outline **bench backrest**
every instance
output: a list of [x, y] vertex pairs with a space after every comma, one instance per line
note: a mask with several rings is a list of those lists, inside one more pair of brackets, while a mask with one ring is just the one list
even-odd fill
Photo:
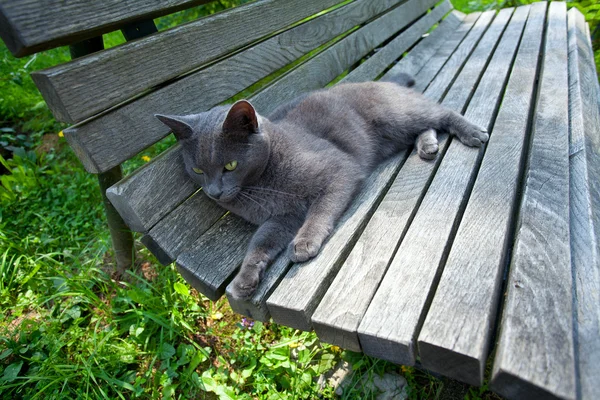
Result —
[[[241, 96], [249, 97], [260, 113], [267, 114], [277, 105], [307, 91], [326, 86], [367, 57], [376, 58], [382, 66], [390, 64], [413, 45], [452, 9], [448, 0], [435, 7], [438, 0], [303, 0], [262, 0], [247, 4], [73, 60], [65, 64], [33, 73], [33, 78], [57, 120], [75, 124], [65, 131], [65, 136], [87, 170], [93, 173], [101, 173], [117, 166], [169, 135], [168, 128], [153, 117], [154, 112], [178, 114], [199, 112]], [[68, 2], [32, 0], [20, 3], [18, 7], [8, 0], [0, 0], [0, 34], [15, 55], [23, 55], [58, 45], [69, 44], [116, 28], [131, 29], [132, 21], [142, 21], [148, 18], [199, 4], [204, 1], [137, 1], [133, 12], [121, 1], [102, 2], [102, 7], [80, 0]], [[132, 230], [146, 233], [169, 215], [176, 219], [178, 207], [199, 189], [184, 173], [179, 146], [175, 145], [107, 191], [108, 196]], [[377, 47], [397, 40], [394, 52], [376, 52]], [[373, 75], [365, 71], [363, 80], [374, 80], [380, 73]]]

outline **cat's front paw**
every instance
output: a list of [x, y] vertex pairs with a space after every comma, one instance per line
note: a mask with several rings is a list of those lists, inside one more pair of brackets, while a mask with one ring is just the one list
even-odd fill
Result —
[[315, 257], [318, 253], [321, 247], [321, 243], [309, 238], [301, 237], [296, 237], [291, 243], [289, 248], [289, 252], [290, 258], [293, 262], [303, 262]]
[[458, 136], [461, 142], [466, 145], [472, 147], [480, 147], [481, 145], [489, 140], [489, 135], [487, 129], [471, 124], [468, 128], [459, 135]]
[[243, 266], [232, 282], [230, 292], [235, 299], [246, 299], [252, 296], [255, 292], [261, 280], [264, 268], [260, 266], [247, 267]]

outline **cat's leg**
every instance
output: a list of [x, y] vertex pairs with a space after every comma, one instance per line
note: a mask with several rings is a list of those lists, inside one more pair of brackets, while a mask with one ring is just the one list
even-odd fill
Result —
[[269, 263], [274, 260], [280, 252], [286, 248], [302, 224], [301, 217], [290, 215], [272, 217], [261, 225], [252, 237], [245, 257], [240, 270], [232, 282], [232, 293], [235, 298], [246, 298], [252, 295], [256, 290], [261, 279]]
[[439, 148], [438, 143], [437, 136], [437, 132], [433, 129], [428, 129], [420, 134], [417, 138], [416, 144], [416, 148], [419, 155], [422, 159], [430, 160], [435, 158]]
[[457, 136], [462, 143], [468, 146], [475, 147], [479, 147], [489, 139], [489, 135], [486, 128], [480, 127], [470, 122], [463, 116], [455, 112], [448, 110], [443, 111], [439, 128], [453, 135]]
[[312, 203], [308, 211], [306, 219], [304, 223], [289, 246], [289, 253], [290, 259], [294, 262], [303, 262], [316, 256], [324, 243], [334, 229], [335, 225], [342, 214], [345, 211], [361, 181], [361, 177], [357, 177], [350, 179], [347, 175], [344, 179], [335, 179], [325, 193], [324, 193]]

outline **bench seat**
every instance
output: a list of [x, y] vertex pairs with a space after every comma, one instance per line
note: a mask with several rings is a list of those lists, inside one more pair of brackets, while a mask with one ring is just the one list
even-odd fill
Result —
[[99, 26], [64, 28], [44, 42], [39, 32], [19, 33], [35, 15], [0, 2], [0, 20], [8, 22], [0, 31], [18, 55], [92, 36], [124, 24], [132, 35], [124, 45], [90, 54], [32, 75], [57, 119], [74, 123], [64, 134], [87, 170], [101, 177], [120, 169], [119, 165], [169, 135], [168, 129], [153, 117], [153, 113], [180, 114], [199, 112], [245, 96], [266, 116], [278, 105], [305, 92], [335, 84], [382, 79], [401, 72], [415, 76], [417, 91], [489, 129], [490, 141], [481, 148], [469, 148], [440, 131], [437, 159], [424, 162], [411, 148], [383, 162], [367, 180], [316, 259], [293, 265], [284, 253], [268, 268], [256, 293], [247, 300], [234, 299], [227, 288], [240, 265], [255, 227], [215, 205], [186, 175], [178, 143], [108, 189], [105, 194], [130, 229], [143, 235], [141, 240], [164, 266], [174, 262], [185, 280], [212, 301], [227, 295], [233, 311], [253, 318], [315, 332], [322, 341], [400, 364], [413, 365], [480, 387], [488, 377], [494, 391], [508, 398], [600, 399], [597, 374], [600, 368], [600, 139], [599, 91], [589, 30], [582, 14], [558, 1], [465, 15], [454, 10], [448, 0], [305, 0], [260, 0], [159, 33], [148, 17], [206, 2], [202, 0], [174, 1], [167, 7], [153, 0], [133, 14], [121, 15], [111, 5]]
[[[367, 182], [318, 256], [307, 263], [292, 265], [284, 254], [270, 267], [254, 298], [242, 301], [229, 297], [232, 308], [241, 314], [305, 330], [314, 329], [321, 340], [397, 363], [421, 367], [475, 385], [482, 385], [488, 357], [495, 347], [491, 387], [508, 398], [571, 397], [596, 398], [599, 390], [590, 383], [600, 364], [598, 356], [598, 287], [598, 199], [592, 181], [597, 172], [599, 143], [597, 88], [591, 50], [582, 15], [574, 9], [568, 15], [564, 3], [539, 4], [464, 16], [456, 13], [383, 75], [399, 72], [412, 73], [425, 95], [461, 113], [492, 132], [490, 142], [482, 149], [469, 148], [443, 134], [440, 138], [440, 153], [434, 162], [421, 161], [413, 149], [384, 162]], [[177, 258], [177, 267], [188, 281], [212, 299], [219, 297], [239, 266], [254, 228], [233, 215], [224, 215]], [[379, 77], [387, 66], [380, 59], [393, 50], [384, 47], [340, 81], [353, 82]]]

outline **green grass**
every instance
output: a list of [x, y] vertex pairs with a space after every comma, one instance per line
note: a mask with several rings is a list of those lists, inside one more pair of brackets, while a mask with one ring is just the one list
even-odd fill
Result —
[[[122, 279], [116, 279], [110, 256], [110, 242], [95, 176], [86, 173], [64, 140], [56, 135], [64, 126], [54, 120], [29, 76], [32, 71], [68, 60], [68, 49], [60, 48], [22, 59], [13, 58], [4, 45], [0, 44], [0, 167], [7, 171], [0, 178], [0, 398], [110, 398], [295, 399], [334, 398], [333, 388], [319, 388], [318, 377], [343, 359], [352, 364], [357, 371], [343, 398], [350, 399], [374, 398], [375, 393], [365, 393], [363, 377], [393, 371], [402, 374], [408, 381], [410, 398], [496, 398], [486, 388], [471, 387], [446, 379], [438, 379], [417, 369], [398, 366], [318, 342], [314, 333], [304, 333], [273, 324], [252, 323], [233, 313], [225, 301], [211, 302], [186, 284], [173, 266], [163, 267], [144, 249], [138, 249], [136, 267]], [[161, 30], [238, 3], [223, 0], [160, 19], [157, 24]], [[453, 5], [465, 12], [497, 6], [497, 2], [456, 0]], [[592, 23], [598, 23], [598, 14], [590, 0], [577, 3]], [[152, 158], [173, 141], [166, 139], [142, 154]], [[104, 35], [107, 48], [122, 43], [122, 34]], [[145, 161], [140, 156], [126, 165], [129, 172]]]

